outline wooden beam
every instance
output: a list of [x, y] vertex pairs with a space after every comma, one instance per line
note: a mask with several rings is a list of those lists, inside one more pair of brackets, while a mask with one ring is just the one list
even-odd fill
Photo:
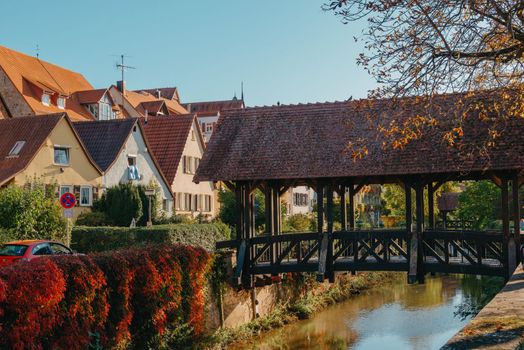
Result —
[[512, 181], [512, 193], [513, 211], [513, 215], [514, 231], [513, 235], [515, 240], [515, 246], [517, 247], [516, 252], [516, 262], [521, 261], [520, 243], [520, 214], [521, 216], [520, 209], [519, 186], [518, 174], [515, 174]]
[[417, 248], [418, 252], [417, 257], [417, 279], [419, 283], [424, 283], [423, 260], [423, 256], [422, 243], [423, 239], [422, 235], [424, 231], [424, 188], [423, 183], [419, 182], [416, 186], [416, 228]]
[[509, 191], [508, 187], [509, 183], [508, 179], [506, 177], [502, 177], [501, 186], [501, 205], [502, 227], [503, 234], [504, 240], [503, 248], [504, 248], [503, 254], [505, 262], [506, 273], [505, 278], [508, 280], [511, 275], [516, 267], [517, 263], [516, 258], [516, 252], [515, 239], [512, 234], [511, 236], [510, 227], [509, 200]]
[[428, 228], [430, 229], [434, 229], [435, 227], [435, 218], [434, 211], [435, 213], [434, 206], [434, 196], [435, 190], [432, 182], [431, 182], [427, 184], [428, 190]]
[[236, 190], [236, 184], [231, 181], [223, 181], [224, 184], [230, 191], [235, 192]]
[[350, 184], [348, 193], [349, 197], [349, 226], [351, 230], [355, 230], [355, 201], [354, 194], [355, 196], [354, 186]]
[[321, 241], [319, 254], [319, 258], [317, 276], [317, 281], [319, 282], [323, 282], [324, 280], [327, 269], [326, 263], [328, 252], [328, 248], [329, 238], [327, 234], [322, 236]]
[[347, 199], [346, 192], [347, 194], [347, 189], [345, 185], [341, 185], [340, 188], [340, 194], [339, 192], [340, 198], [340, 207], [341, 225], [341, 229], [345, 231], [346, 229], [347, 231]]
[[317, 184], [317, 230], [318, 234], [323, 232], [324, 222], [324, 185], [320, 180]]
[[413, 232], [412, 222], [413, 218], [412, 211], [412, 199], [411, 188], [410, 184], [406, 183], [404, 184], [405, 194], [405, 202], [406, 226], [407, 236], [409, 237], [408, 256], [409, 265], [408, 278], [408, 283], [412, 284], [416, 282], [418, 273], [418, 241], [416, 231]]

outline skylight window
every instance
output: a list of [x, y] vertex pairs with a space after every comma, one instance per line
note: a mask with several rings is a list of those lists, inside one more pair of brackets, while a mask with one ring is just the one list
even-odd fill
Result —
[[57, 100], [57, 107], [60, 109], [65, 109], [66, 101], [65, 97], [59, 97]]
[[51, 101], [51, 96], [48, 94], [44, 92], [42, 95], [41, 101], [43, 105], [48, 106], [50, 105]]
[[10, 151], [8, 156], [12, 157], [17, 156], [18, 156], [24, 146], [26, 142], [24, 141], [17, 141], [14, 145]]

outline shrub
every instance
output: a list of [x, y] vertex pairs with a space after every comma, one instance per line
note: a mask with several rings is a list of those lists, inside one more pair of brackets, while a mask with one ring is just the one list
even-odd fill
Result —
[[97, 205], [105, 209], [105, 212], [110, 220], [117, 226], [129, 226], [133, 219], [138, 220], [142, 217], [143, 213], [142, 201], [137, 186], [130, 184], [120, 184], [117, 186], [108, 188], [104, 197], [105, 202]]
[[222, 240], [229, 239], [230, 235], [230, 230], [228, 226], [222, 223], [215, 223], [211, 224], [184, 224], [164, 225], [154, 226], [150, 228], [145, 228], [141, 227], [137, 228], [105, 227], [75, 227], [72, 232], [71, 247], [80, 252], [86, 253], [91, 252], [100, 252], [150, 244], [171, 243], [178, 243], [203, 247], [210, 251], [214, 250], [216, 242]]
[[76, 225], [83, 226], [108, 226], [110, 225], [110, 221], [106, 214], [102, 212], [98, 212], [92, 211], [94, 212], [85, 212], [79, 215], [75, 223]]
[[62, 217], [61, 209], [55, 197], [45, 192], [44, 185], [36, 185], [31, 188], [23, 188], [15, 186], [11, 186], [0, 190], [0, 229], [6, 230], [8, 239], [47, 239], [63, 241], [67, 240], [66, 222]]
[[[155, 348], [167, 334], [173, 334], [173, 330], [186, 329], [182, 335], [187, 338], [199, 336], [202, 328], [204, 309], [203, 296], [204, 274], [210, 261], [208, 253], [204, 249], [175, 245], [158, 245], [142, 249], [134, 249], [88, 256], [65, 256], [39, 259], [0, 270], [0, 313], [2, 317], [2, 326], [0, 330], [0, 348], [23, 349], [87, 348], [95, 343], [101, 348], [129, 348], [134, 349]], [[184, 288], [187, 282], [189, 288]]]
[[304, 214], [295, 214], [290, 216], [286, 220], [284, 224], [285, 228], [285, 231], [290, 232], [309, 232], [313, 226], [316, 231], [316, 221], [310, 215]]

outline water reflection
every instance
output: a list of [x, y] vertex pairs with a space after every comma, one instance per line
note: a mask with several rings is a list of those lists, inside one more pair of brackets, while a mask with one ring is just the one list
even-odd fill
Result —
[[502, 286], [501, 279], [452, 276], [426, 278], [426, 284], [410, 286], [400, 281], [384, 288], [370, 291], [323, 311], [310, 320], [302, 321], [268, 333], [248, 344], [239, 345], [236, 349], [255, 349], [260, 350], [289, 349], [320, 350], [329, 349], [438, 349], [470, 319]]

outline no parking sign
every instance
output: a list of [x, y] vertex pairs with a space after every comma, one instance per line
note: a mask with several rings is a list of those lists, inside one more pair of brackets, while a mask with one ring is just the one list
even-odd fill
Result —
[[60, 201], [61, 206], [65, 209], [70, 209], [74, 207], [76, 203], [76, 199], [73, 193], [67, 192], [63, 194], [62, 194], [59, 201]]

